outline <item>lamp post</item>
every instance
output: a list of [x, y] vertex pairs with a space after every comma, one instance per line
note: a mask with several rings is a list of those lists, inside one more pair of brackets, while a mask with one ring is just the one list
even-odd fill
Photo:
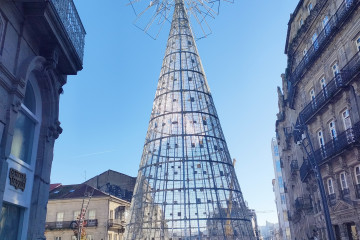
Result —
[[328, 205], [324, 186], [320, 170], [316, 160], [315, 155], [314, 149], [308, 132], [307, 126], [301, 122], [301, 118], [299, 118], [297, 124], [294, 129], [293, 133], [294, 137], [295, 144], [301, 144], [306, 153], [310, 163], [310, 165], [314, 173], [319, 189], [322, 202], [326, 225], [329, 240], [335, 240], [335, 236], [333, 231], [332, 226], [329, 209]]

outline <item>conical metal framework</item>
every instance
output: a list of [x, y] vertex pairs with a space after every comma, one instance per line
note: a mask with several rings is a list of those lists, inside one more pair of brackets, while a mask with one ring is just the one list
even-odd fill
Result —
[[130, 211], [130, 220], [125, 232], [127, 240], [151, 240], [166, 239], [170, 240], [201, 239], [221, 240], [226, 239], [255, 239], [248, 213], [235, 173], [234, 169], [201, 63], [190, 27], [183, 0], [176, 0], [172, 23], [157, 89], [137, 180]]

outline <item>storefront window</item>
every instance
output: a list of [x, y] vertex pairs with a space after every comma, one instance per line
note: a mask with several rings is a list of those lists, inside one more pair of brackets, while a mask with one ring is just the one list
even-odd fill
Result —
[[20, 228], [21, 210], [21, 208], [14, 205], [6, 204], [8, 203], [3, 202], [0, 218], [0, 239], [18, 239], [18, 235]]

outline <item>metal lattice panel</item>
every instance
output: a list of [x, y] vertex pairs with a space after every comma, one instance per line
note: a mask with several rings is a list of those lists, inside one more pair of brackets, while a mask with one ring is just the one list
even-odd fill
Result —
[[249, 218], [248, 210], [244, 202], [225, 140], [196, 47], [182, 0], [176, 0], [172, 23], [157, 89], [141, 162], [131, 206], [129, 223], [126, 230], [126, 239], [144, 239], [151, 240], [166, 239], [173, 240], [196, 239], [255, 239]]

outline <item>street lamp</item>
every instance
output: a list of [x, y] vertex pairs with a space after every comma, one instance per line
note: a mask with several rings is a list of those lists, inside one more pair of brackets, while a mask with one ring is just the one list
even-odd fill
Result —
[[334, 232], [333, 232], [331, 220], [324, 187], [320, 170], [316, 160], [313, 146], [309, 135], [308, 130], [306, 125], [302, 123], [301, 118], [299, 118], [293, 132], [294, 139], [295, 143], [299, 145], [301, 144], [306, 153], [312, 169], [314, 173], [320, 192], [324, 213], [327, 231], [329, 240], [335, 240]]

